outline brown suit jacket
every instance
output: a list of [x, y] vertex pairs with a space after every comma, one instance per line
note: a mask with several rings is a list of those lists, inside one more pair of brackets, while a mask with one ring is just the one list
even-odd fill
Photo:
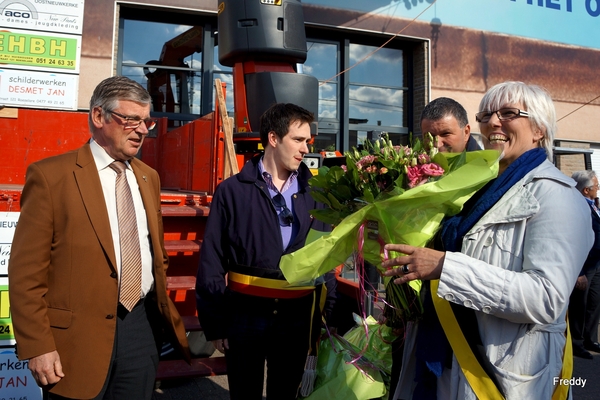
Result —
[[[21, 200], [21, 213], [14, 236], [9, 267], [9, 291], [12, 317], [19, 359], [28, 359], [55, 350], [59, 353], [65, 377], [50, 390], [54, 393], [71, 398], [92, 398], [99, 393], [107, 375], [115, 335], [118, 300], [117, 268], [108, 215], [98, 173], [89, 145], [88, 143], [78, 150], [39, 161], [29, 166]], [[152, 247], [156, 305], [163, 317], [165, 331], [171, 338], [176, 338], [184, 355], [190, 356], [182, 320], [166, 293], [166, 273], [168, 258], [164, 248], [159, 179], [157, 172], [139, 160], [133, 158], [131, 165], [137, 179], [146, 212]]]

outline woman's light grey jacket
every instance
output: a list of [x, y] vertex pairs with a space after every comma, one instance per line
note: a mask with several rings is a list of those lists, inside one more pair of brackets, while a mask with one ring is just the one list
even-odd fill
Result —
[[[581, 193], [574, 187], [575, 182], [563, 174], [546, 160], [511, 188], [475, 225], [464, 238], [461, 253], [446, 253], [437, 295], [447, 300], [475, 310], [480, 333], [484, 347], [507, 399], [550, 399], [560, 375], [565, 344], [566, 312], [571, 291], [594, 240], [589, 209]], [[438, 379], [438, 399], [477, 399], [454, 357], [451, 369], [444, 369], [442, 377]], [[411, 398], [414, 387], [414, 342], [419, 327], [416, 323], [409, 331], [406, 341], [402, 373], [395, 398]]]

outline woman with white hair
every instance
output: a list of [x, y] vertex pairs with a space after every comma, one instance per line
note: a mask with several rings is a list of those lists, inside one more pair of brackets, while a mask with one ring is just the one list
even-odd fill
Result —
[[395, 395], [395, 399], [535, 399], [568, 398], [569, 365], [572, 355], [566, 339], [566, 314], [569, 297], [593, 240], [589, 208], [575, 187], [575, 182], [563, 174], [551, 163], [553, 138], [556, 130], [555, 110], [549, 95], [539, 87], [519, 82], [504, 82], [491, 88], [483, 97], [476, 118], [487, 147], [500, 151], [499, 175], [474, 195], [457, 215], [446, 217], [429, 249], [389, 243], [385, 248], [402, 254], [383, 263], [383, 268], [391, 268], [385, 275], [398, 276], [397, 285], [416, 279], [423, 280], [424, 317], [408, 330], [400, 380]]

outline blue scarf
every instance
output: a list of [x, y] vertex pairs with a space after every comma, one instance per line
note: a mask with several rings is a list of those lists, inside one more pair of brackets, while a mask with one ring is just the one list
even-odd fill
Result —
[[[434, 241], [434, 247], [439, 250], [456, 252], [461, 250], [464, 235], [479, 221], [504, 194], [528, 173], [541, 164], [547, 157], [545, 150], [540, 147], [526, 152], [509, 165], [499, 177], [489, 182], [466, 202], [461, 212], [454, 216], [446, 217], [442, 222], [441, 227]], [[423, 319], [419, 322], [418, 336], [416, 342], [416, 356], [417, 360], [415, 380], [417, 384], [412, 399], [436, 399], [437, 380], [442, 374], [444, 367], [451, 367], [452, 351], [437, 316], [431, 297], [429, 285], [429, 281], [425, 281], [423, 286], [425, 290]], [[458, 304], [452, 304], [453, 309], [457, 309]]]

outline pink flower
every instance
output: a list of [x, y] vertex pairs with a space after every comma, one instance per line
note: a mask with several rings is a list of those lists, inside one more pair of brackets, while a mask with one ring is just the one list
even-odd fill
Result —
[[444, 171], [440, 166], [434, 163], [425, 164], [413, 166], [407, 168], [407, 177], [409, 181], [408, 185], [411, 188], [413, 188], [427, 182], [429, 177], [438, 176], [443, 175]]
[[424, 174], [428, 176], [441, 176], [445, 173], [444, 172], [443, 168], [437, 164], [433, 163], [429, 163], [421, 166], [422, 172]]
[[379, 171], [380, 174], [382, 175], [387, 173], [388, 171], [389, 170], [385, 167], [382, 167]]
[[344, 172], [347, 172], [347, 166], [345, 165], [341, 165], [341, 169], [342, 168]]
[[375, 156], [372, 155], [368, 155], [363, 157], [359, 160], [359, 163], [364, 164], [372, 164], [375, 160]]
[[429, 155], [421, 153], [421, 154], [418, 155], [418, 163], [421, 164], [425, 164], [430, 163], [430, 159]]
[[409, 188], [413, 188], [423, 183], [427, 182], [427, 176], [423, 173], [421, 164], [413, 167], [408, 167], [407, 175]]
[[372, 155], [368, 155], [363, 157], [356, 163], [357, 168], [359, 171], [363, 169], [363, 167], [367, 165], [371, 165], [376, 159], [376, 157]]

